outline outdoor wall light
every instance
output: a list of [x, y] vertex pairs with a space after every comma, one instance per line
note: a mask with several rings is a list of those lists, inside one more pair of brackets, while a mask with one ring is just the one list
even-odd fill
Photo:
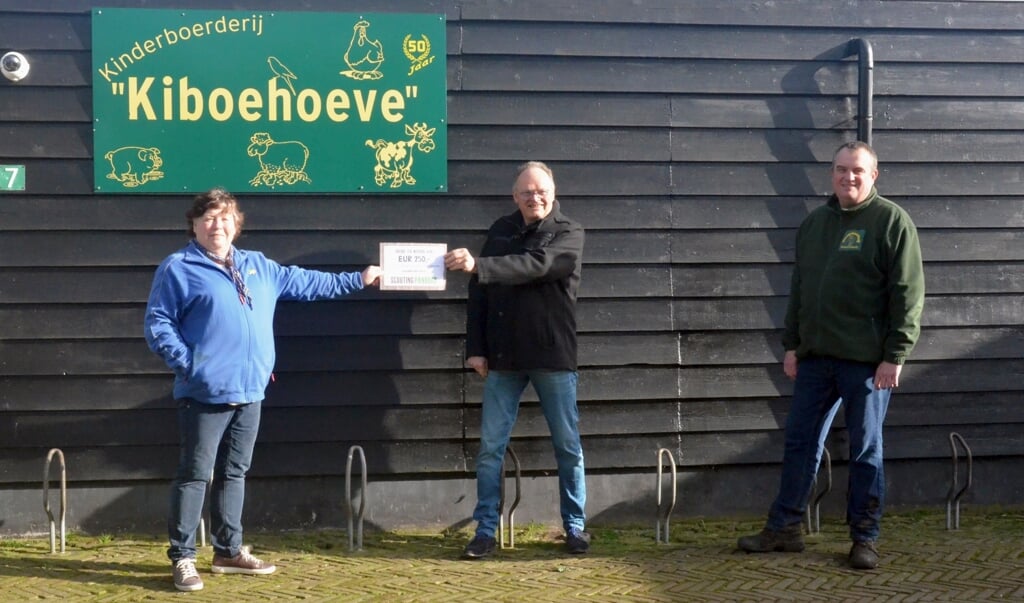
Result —
[[30, 69], [30, 65], [25, 56], [18, 52], [13, 51], [5, 53], [0, 60], [0, 70], [7, 79], [16, 82], [26, 77]]

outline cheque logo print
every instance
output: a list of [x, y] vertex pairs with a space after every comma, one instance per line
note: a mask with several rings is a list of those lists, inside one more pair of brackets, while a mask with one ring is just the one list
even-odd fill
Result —
[[104, 157], [111, 165], [111, 171], [106, 177], [121, 183], [123, 187], [134, 188], [143, 185], [148, 182], [158, 180], [164, 177], [164, 172], [160, 170], [163, 164], [160, 148], [152, 147], [124, 146], [106, 153]]
[[431, 48], [429, 38], [425, 35], [421, 35], [419, 39], [414, 39], [411, 34], [407, 34], [403, 41], [403, 52], [411, 64], [410, 69], [407, 75], [410, 76], [432, 63], [436, 57], [430, 54]]
[[840, 243], [839, 250], [842, 251], [861, 251], [863, 244], [864, 230], [849, 230], [844, 235]]
[[426, 123], [416, 123], [412, 125], [405, 125], [405, 133], [409, 138], [396, 141], [377, 140], [367, 139], [364, 144], [374, 150], [376, 162], [374, 168], [375, 182], [378, 186], [382, 186], [390, 180], [390, 188], [398, 188], [406, 184], [413, 185], [417, 182], [412, 175], [412, 169], [414, 161], [414, 149], [428, 154], [436, 148], [433, 138], [436, 128], [428, 128]]

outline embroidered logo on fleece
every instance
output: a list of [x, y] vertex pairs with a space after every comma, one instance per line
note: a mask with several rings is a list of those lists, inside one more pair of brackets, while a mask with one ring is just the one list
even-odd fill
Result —
[[839, 245], [839, 251], [858, 251], [862, 250], [865, 231], [863, 230], [848, 230], [843, 236]]

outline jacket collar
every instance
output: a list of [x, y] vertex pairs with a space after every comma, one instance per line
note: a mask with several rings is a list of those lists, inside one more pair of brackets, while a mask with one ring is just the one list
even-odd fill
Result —
[[517, 210], [505, 218], [509, 220], [520, 230], [539, 228], [550, 222], [554, 222], [563, 223], [569, 221], [561, 214], [559, 201], [555, 199], [552, 204], [552, 210], [546, 217], [531, 224], [526, 224], [521, 212]]
[[873, 186], [868, 196], [865, 200], [854, 207], [849, 209], [844, 209], [840, 206], [837, 195], [833, 194], [828, 199], [827, 204], [829, 208], [838, 213], [843, 213], [858, 212], [870, 206], [876, 199], [880, 198], [876, 188]]
[[[188, 260], [220, 266], [208, 256], [205, 249], [193, 237], [185, 249], [185, 255]], [[231, 250], [231, 254], [234, 259], [236, 267], [242, 261], [245, 255], [244, 252], [232, 245]]]

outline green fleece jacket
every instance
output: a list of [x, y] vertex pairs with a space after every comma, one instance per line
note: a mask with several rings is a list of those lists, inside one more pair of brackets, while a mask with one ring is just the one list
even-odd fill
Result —
[[882, 197], [873, 189], [869, 197], [854, 208], [843, 210], [834, 194], [823, 206], [812, 211], [799, 228], [796, 241], [796, 264], [793, 271], [783, 342], [785, 350], [795, 350], [798, 358], [814, 355], [871, 363], [886, 361], [897, 364], [904, 363], [918, 339], [925, 292], [922, 258], [916, 229], [908, 214], [894, 203]]

